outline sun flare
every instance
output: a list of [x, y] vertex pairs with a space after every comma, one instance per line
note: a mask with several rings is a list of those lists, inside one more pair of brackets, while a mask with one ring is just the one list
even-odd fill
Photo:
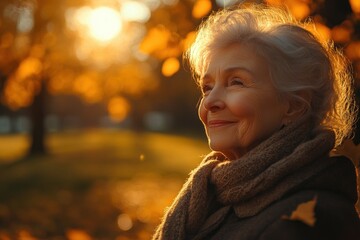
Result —
[[122, 30], [122, 25], [120, 13], [114, 9], [107, 7], [99, 7], [92, 10], [89, 15], [87, 22], [88, 27], [90, 36], [102, 42], [106, 42], [111, 40], [117, 36]]

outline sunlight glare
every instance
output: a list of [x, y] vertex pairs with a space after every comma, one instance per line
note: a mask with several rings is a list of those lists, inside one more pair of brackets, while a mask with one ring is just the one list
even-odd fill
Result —
[[91, 11], [87, 24], [89, 28], [90, 34], [91, 36], [100, 41], [105, 42], [109, 41], [114, 38], [119, 34], [122, 28], [121, 16], [117, 11], [111, 8], [107, 7], [100, 7]]
[[142, 23], [144, 23], [148, 21], [150, 17], [151, 13], [149, 8], [144, 4], [140, 2], [131, 1], [127, 1], [122, 4], [121, 10], [121, 14], [125, 20], [130, 21], [134, 21]]

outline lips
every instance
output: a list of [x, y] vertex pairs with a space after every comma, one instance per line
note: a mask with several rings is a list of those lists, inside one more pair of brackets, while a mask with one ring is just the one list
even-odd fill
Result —
[[211, 120], [207, 122], [207, 125], [209, 128], [213, 128], [226, 126], [236, 123], [234, 121], [222, 120]]

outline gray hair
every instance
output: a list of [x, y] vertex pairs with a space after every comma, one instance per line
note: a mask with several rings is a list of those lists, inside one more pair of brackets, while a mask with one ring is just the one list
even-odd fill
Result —
[[[214, 13], [204, 22], [200, 26], [195, 41], [185, 54], [185, 58], [188, 60], [193, 73], [199, 82], [211, 54], [215, 51], [233, 44], [246, 44], [254, 46], [255, 52], [266, 60], [269, 65], [270, 76], [274, 86], [281, 95], [291, 97], [306, 104], [308, 112], [312, 115], [316, 126], [333, 130], [336, 136], [336, 146], [340, 145], [345, 137], [350, 136], [355, 120], [356, 107], [352, 90], [352, 79], [347, 67], [347, 63], [342, 53], [335, 49], [332, 43], [316, 37], [315, 29], [310, 21], [303, 23], [296, 21], [287, 11], [277, 8], [266, 7], [262, 5], [231, 10], [227, 9]], [[298, 92], [305, 92], [310, 95], [310, 99], [305, 98]]]

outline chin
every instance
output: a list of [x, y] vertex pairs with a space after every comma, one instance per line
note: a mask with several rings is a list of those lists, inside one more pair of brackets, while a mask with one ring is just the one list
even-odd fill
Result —
[[228, 148], [229, 149], [231, 149], [230, 147], [223, 144], [219, 144], [218, 142], [218, 144], [210, 142], [209, 141], [209, 146], [211, 150], [222, 153], [229, 152]]

